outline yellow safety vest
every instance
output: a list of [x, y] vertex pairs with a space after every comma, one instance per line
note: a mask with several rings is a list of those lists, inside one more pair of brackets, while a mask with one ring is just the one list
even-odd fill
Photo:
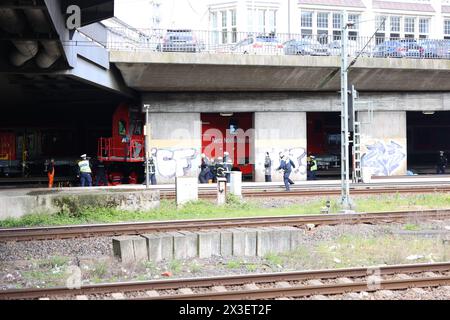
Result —
[[89, 166], [89, 161], [87, 160], [83, 160], [78, 163], [78, 164], [81, 173], [91, 173], [90, 164]]
[[312, 160], [313, 164], [314, 165], [312, 165], [310, 170], [313, 171], [317, 171], [318, 167], [317, 169], [317, 161], [316, 160]]

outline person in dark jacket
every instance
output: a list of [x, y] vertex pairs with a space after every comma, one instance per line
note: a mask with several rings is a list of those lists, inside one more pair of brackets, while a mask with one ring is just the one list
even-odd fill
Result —
[[448, 163], [448, 161], [444, 154], [444, 151], [440, 151], [440, 153], [437, 162], [437, 174], [445, 174], [445, 170]]
[[283, 172], [283, 178], [286, 191], [290, 191], [290, 184], [293, 184], [292, 179], [291, 181], [289, 177], [292, 171], [292, 168], [295, 168], [293, 161], [289, 159], [286, 155], [282, 154], [281, 155], [281, 160], [279, 168], [276, 170], [282, 170]]
[[271, 174], [272, 162], [271, 158], [270, 157], [269, 152], [266, 152], [266, 154], [264, 164], [265, 178], [265, 182], [272, 182]]
[[201, 161], [199, 178], [199, 182], [202, 184], [208, 183], [208, 179], [209, 180], [211, 176], [210, 167], [210, 162], [208, 158], [207, 158], [205, 154], [202, 154], [201, 157]]
[[230, 183], [231, 172], [233, 167], [233, 161], [231, 158], [228, 151], [224, 153], [223, 161], [225, 168], [225, 174], [227, 182], [228, 183]]
[[95, 179], [95, 186], [108, 186], [107, 176], [106, 173], [106, 169], [104, 164], [102, 160], [98, 160], [96, 164]]

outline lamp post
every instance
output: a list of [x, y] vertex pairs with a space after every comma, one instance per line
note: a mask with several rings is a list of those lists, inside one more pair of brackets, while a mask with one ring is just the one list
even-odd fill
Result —
[[149, 140], [150, 136], [149, 117], [149, 113], [150, 105], [148, 104], [144, 104], [143, 109], [143, 110], [146, 114], [145, 126], [144, 130], [145, 140], [145, 167], [146, 183], [146, 187], [148, 190], [150, 184], [149, 177], [149, 165], [150, 147]]
[[341, 101], [341, 177], [341, 204], [344, 209], [351, 209], [353, 204], [350, 198], [349, 171], [349, 121], [348, 88], [348, 56], [347, 52], [348, 36], [348, 27], [352, 26], [353, 22], [348, 22], [348, 16], [346, 10], [343, 13], [343, 23], [341, 31]]

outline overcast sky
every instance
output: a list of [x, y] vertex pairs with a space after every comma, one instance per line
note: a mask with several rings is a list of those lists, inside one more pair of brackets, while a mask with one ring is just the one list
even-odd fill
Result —
[[[199, 28], [208, 19], [207, 10], [207, 4], [210, 0], [162, 0], [162, 10], [163, 26], [164, 28], [173, 27], [180, 27]], [[115, 0], [115, 16], [133, 26], [139, 28], [149, 28], [151, 19], [151, 0]]]

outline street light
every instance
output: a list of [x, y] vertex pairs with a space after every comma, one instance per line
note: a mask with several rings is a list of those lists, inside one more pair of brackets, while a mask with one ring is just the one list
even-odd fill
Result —
[[347, 52], [348, 32], [348, 28], [354, 25], [354, 21], [349, 23], [347, 13], [345, 10], [343, 13], [343, 23], [341, 35], [341, 106], [342, 104], [341, 113], [341, 204], [344, 209], [352, 209], [353, 204], [350, 198], [349, 169], [349, 117], [348, 110], [349, 112], [348, 97], [348, 56]]
[[150, 184], [149, 177], [149, 165], [150, 147], [149, 140], [151, 132], [150, 133], [149, 119], [149, 115], [150, 105], [148, 104], [144, 104], [143, 106], [143, 110], [146, 114], [145, 127], [144, 126], [145, 144], [145, 166], [146, 184], [146, 188], [148, 189]]

